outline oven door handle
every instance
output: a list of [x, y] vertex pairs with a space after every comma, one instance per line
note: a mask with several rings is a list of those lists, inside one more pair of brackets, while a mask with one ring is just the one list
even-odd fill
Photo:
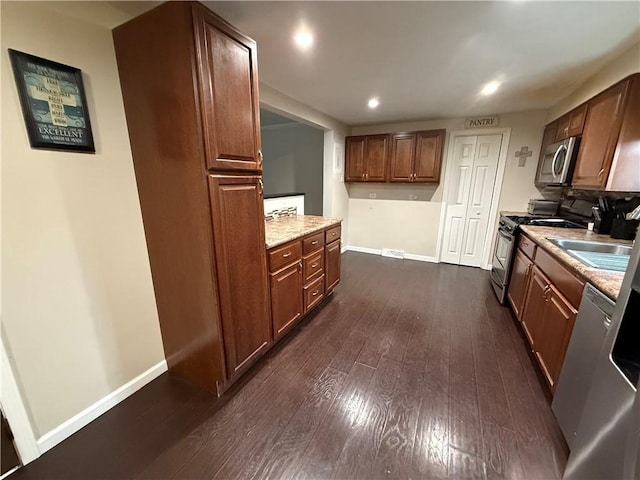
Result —
[[513, 242], [514, 238], [513, 234], [507, 233], [500, 229], [498, 229], [498, 234], [509, 241], [509, 242]]

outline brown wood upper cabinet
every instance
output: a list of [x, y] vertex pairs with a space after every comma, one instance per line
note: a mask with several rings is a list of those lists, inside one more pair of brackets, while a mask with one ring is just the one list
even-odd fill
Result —
[[207, 167], [212, 170], [245, 171], [259, 172], [262, 168], [257, 62], [255, 41], [244, 35], [199, 4], [194, 4], [193, 9], [198, 62], [200, 98], [203, 114], [203, 126], [207, 163]]
[[392, 136], [389, 181], [394, 182], [414, 182], [439, 183], [442, 158], [442, 147], [446, 130], [434, 130], [421, 132], [396, 134]]
[[614, 191], [640, 191], [640, 160], [636, 144], [640, 139], [640, 74], [635, 74], [611, 87], [588, 101], [581, 143], [572, 180], [572, 186], [582, 188], [604, 189]]
[[346, 137], [346, 159], [345, 182], [384, 182], [411, 183], [415, 182], [436, 183], [440, 181], [443, 147], [446, 130], [427, 131], [377, 135]]
[[585, 103], [566, 114], [555, 122], [556, 128], [554, 136], [554, 141], [557, 142], [564, 140], [570, 137], [578, 136], [582, 135], [585, 119], [587, 107], [587, 104]]
[[581, 187], [604, 188], [606, 184], [623, 116], [623, 109], [628, 89], [628, 82], [624, 82], [613, 87], [600, 94], [589, 101], [583, 136], [573, 177], [572, 185]]
[[345, 182], [384, 182], [386, 179], [386, 173], [388, 160], [389, 142], [389, 135], [375, 135], [346, 137]]

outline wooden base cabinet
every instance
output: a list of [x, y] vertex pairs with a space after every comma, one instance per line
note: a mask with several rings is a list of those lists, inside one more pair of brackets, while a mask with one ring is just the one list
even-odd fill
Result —
[[577, 313], [575, 307], [566, 299], [537, 266], [533, 266], [530, 286], [524, 311], [522, 325], [542, 370], [549, 387], [553, 391], [560, 372]]
[[560, 373], [577, 314], [577, 310], [561, 295], [555, 286], [549, 285], [545, 306], [539, 331], [539, 338], [536, 344], [535, 351], [551, 389], [553, 390]]
[[327, 293], [331, 292], [340, 280], [341, 258], [341, 243], [339, 239], [325, 246], [325, 273], [326, 291]]
[[268, 250], [268, 254], [270, 268], [271, 306], [272, 323], [275, 341], [279, 339], [305, 315], [315, 307], [333, 290], [340, 280], [340, 238], [341, 226], [337, 225], [305, 236]]
[[522, 314], [530, 279], [533, 262], [521, 250], [517, 248], [513, 263], [507, 296], [517, 318], [522, 322]]
[[270, 275], [271, 297], [271, 307], [274, 336], [276, 340], [285, 334], [287, 330], [295, 324], [302, 316], [304, 312], [302, 288], [303, 288], [302, 273], [302, 269], [299, 260], [283, 269]]
[[552, 392], [558, 379], [577, 313], [577, 310], [536, 264], [531, 267], [531, 276], [527, 290], [522, 317], [522, 327]]

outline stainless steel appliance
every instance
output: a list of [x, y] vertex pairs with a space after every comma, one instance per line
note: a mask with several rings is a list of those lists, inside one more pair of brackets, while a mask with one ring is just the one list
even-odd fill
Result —
[[611, 323], [611, 317], [615, 303], [591, 285], [587, 284], [584, 291], [560, 376], [557, 383], [552, 405], [553, 410], [569, 447], [573, 448], [576, 435], [591, 384], [598, 357]]
[[536, 184], [540, 186], [547, 185], [568, 185], [570, 184], [579, 145], [579, 137], [571, 137], [565, 140], [548, 145], [545, 149], [541, 157], [538, 167], [536, 179]]
[[586, 228], [577, 223], [565, 219], [540, 217], [524, 214], [514, 214], [512, 215], [502, 215], [500, 219], [495, 243], [490, 276], [491, 283], [500, 303], [504, 304], [506, 300], [507, 291], [512, 262], [517, 244], [518, 227], [523, 224], [552, 227], [577, 228]]
[[617, 479], [638, 478], [638, 434], [640, 436], [637, 387], [640, 370], [640, 269], [640, 241], [636, 240], [631, 257], [612, 316], [612, 322], [597, 360], [593, 378], [564, 475], [564, 479]]

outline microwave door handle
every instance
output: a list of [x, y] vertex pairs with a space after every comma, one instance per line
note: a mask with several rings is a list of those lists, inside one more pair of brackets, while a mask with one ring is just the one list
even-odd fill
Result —
[[555, 179], [558, 175], [556, 171], [556, 162], [562, 150], [566, 150], [566, 146], [564, 144], [559, 146], [554, 155], [552, 162], [551, 171], [552, 169], [552, 174], [554, 178]]

